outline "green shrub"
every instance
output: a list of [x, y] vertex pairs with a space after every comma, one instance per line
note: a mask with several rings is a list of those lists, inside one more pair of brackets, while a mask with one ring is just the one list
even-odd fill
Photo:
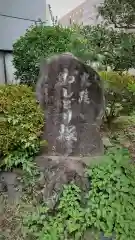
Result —
[[134, 201], [135, 195], [135, 166], [129, 163], [130, 155], [123, 149], [112, 149], [111, 151], [106, 153], [102, 160], [96, 164], [94, 163], [88, 170], [88, 175], [91, 182], [91, 188], [89, 192], [86, 196], [86, 203], [84, 207], [81, 202], [81, 190], [73, 184], [65, 186], [63, 193], [56, 211], [52, 213], [46, 208], [45, 203], [34, 205], [31, 209], [31, 211], [24, 214], [23, 218], [24, 232], [26, 239], [34, 239], [34, 237], [38, 240], [51, 239], [60, 240], [69, 239], [85, 239], [84, 236], [85, 231], [95, 229], [95, 237], [91, 239], [96, 239], [96, 233], [104, 232], [104, 236], [109, 236], [116, 235], [116, 240], [124, 239], [122, 240], [134, 240], [135, 226], [135, 205]]
[[7, 167], [11, 167], [15, 164], [16, 165], [23, 161], [23, 160], [27, 155], [27, 158], [31, 156], [36, 153], [39, 147], [40, 143], [39, 138], [43, 125], [43, 114], [39, 106], [37, 105], [34, 94], [31, 88], [24, 85], [1, 85], [0, 88], [0, 154], [5, 160]]
[[106, 120], [109, 125], [116, 117], [120, 116], [120, 114], [127, 115], [131, 113], [135, 108], [135, 79], [131, 75], [117, 72], [99, 72], [99, 74], [104, 81], [105, 95], [106, 101], [105, 122]]
[[18, 77], [21, 81], [21, 83], [26, 83], [30, 85], [36, 82], [38, 75], [39, 71], [39, 67], [40, 61], [42, 57], [48, 57], [51, 55], [64, 52], [69, 51], [68, 46], [69, 43], [70, 45], [72, 31], [68, 28], [64, 28], [57, 26], [45, 26], [42, 24], [39, 25], [36, 25], [29, 28], [25, 34], [25, 35], [20, 37], [13, 46], [13, 55], [14, 57], [13, 62], [16, 69], [17, 69], [15, 74], [17, 79]]

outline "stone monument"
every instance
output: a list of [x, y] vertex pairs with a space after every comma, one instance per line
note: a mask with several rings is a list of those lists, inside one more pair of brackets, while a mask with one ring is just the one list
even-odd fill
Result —
[[90, 163], [90, 156], [100, 155], [103, 154], [103, 144], [99, 132], [104, 110], [104, 100], [102, 83], [98, 74], [89, 66], [82, 62], [70, 53], [66, 53], [54, 56], [42, 62], [40, 69], [39, 77], [36, 88], [36, 97], [45, 113], [45, 127], [42, 138], [48, 141], [48, 153], [43, 153], [36, 158], [36, 162], [42, 172], [44, 186], [42, 191], [44, 200], [52, 210], [57, 205], [60, 195], [63, 190], [63, 184], [67, 184], [73, 182], [81, 188], [82, 192], [87, 192], [90, 187], [90, 183], [85, 174], [86, 165]]
[[48, 141], [48, 154], [58, 156], [78, 156], [82, 157], [87, 156], [91, 156], [103, 153], [103, 143], [102, 143], [99, 131], [104, 111], [104, 100], [102, 83], [98, 74], [89, 66], [82, 62], [70, 53], [65, 53], [63, 54], [57, 55], [50, 58], [43, 62], [41, 66], [39, 78], [37, 84], [36, 93], [38, 101], [45, 111], [45, 115], [46, 123], [43, 138]]

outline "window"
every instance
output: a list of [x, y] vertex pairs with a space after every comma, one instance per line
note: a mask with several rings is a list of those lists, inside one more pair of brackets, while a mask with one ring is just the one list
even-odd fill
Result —
[[5, 59], [6, 71], [7, 83], [10, 84], [16, 83], [15, 76], [14, 75], [15, 69], [12, 62], [13, 61], [13, 57], [11, 53], [6, 53], [5, 55]]
[[0, 84], [5, 84], [3, 83], [12, 84], [19, 82], [19, 80], [17, 81], [16, 82], [15, 77], [14, 75], [15, 69], [12, 62], [13, 58], [12, 53], [7, 52], [3, 51], [0, 51]]
[[4, 53], [0, 52], [0, 84], [4, 84], [5, 82], [5, 78], [4, 65], [4, 61], [3, 54]]

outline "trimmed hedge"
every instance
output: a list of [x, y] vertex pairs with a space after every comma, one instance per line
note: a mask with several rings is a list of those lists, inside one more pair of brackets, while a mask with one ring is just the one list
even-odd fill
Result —
[[42, 57], [46, 58], [53, 54], [58, 53], [69, 51], [68, 46], [70, 44], [72, 31], [68, 28], [64, 28], [57, 26], [54, 27], [50, 26], [45, 26], [43, 24], [39, 25], [35, 25], [29, 28], [26, 32], [24, 36], [22, 36], [14, 43], [13, 48], [13, 63], [16, 69], [17, 69], [15, 74], [17, 79], [19, 78], [22, 84], [26, 83], [29, 85], [31, 85], [36, 82], [38, 75], [39, 71], [39, 67], [40, 61]]
[[3, 158], [7, 156], [15, 151], [24, 152], [31, 152], [35, 152], [40, 143], [39, 138], [43, 124], [43, 114], [39, 106], [36, 102], [34, 94], [31, 88], [24, 85], [1, 85], [0, 88], [0, 154]]

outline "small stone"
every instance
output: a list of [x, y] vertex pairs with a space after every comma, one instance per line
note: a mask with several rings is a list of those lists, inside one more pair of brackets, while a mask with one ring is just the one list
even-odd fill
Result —
[[40, 176], [38, 180], [38, 184], [41, 186], [44, 186], [45, 182], [45, 177], [43, 171], [42, 173], [41, 171]]
[[102, 138], [104, 146], [107, 147], [112, 147], [114, 145], [109, 141], [111, 140], [107, 137], [104, 137]]

